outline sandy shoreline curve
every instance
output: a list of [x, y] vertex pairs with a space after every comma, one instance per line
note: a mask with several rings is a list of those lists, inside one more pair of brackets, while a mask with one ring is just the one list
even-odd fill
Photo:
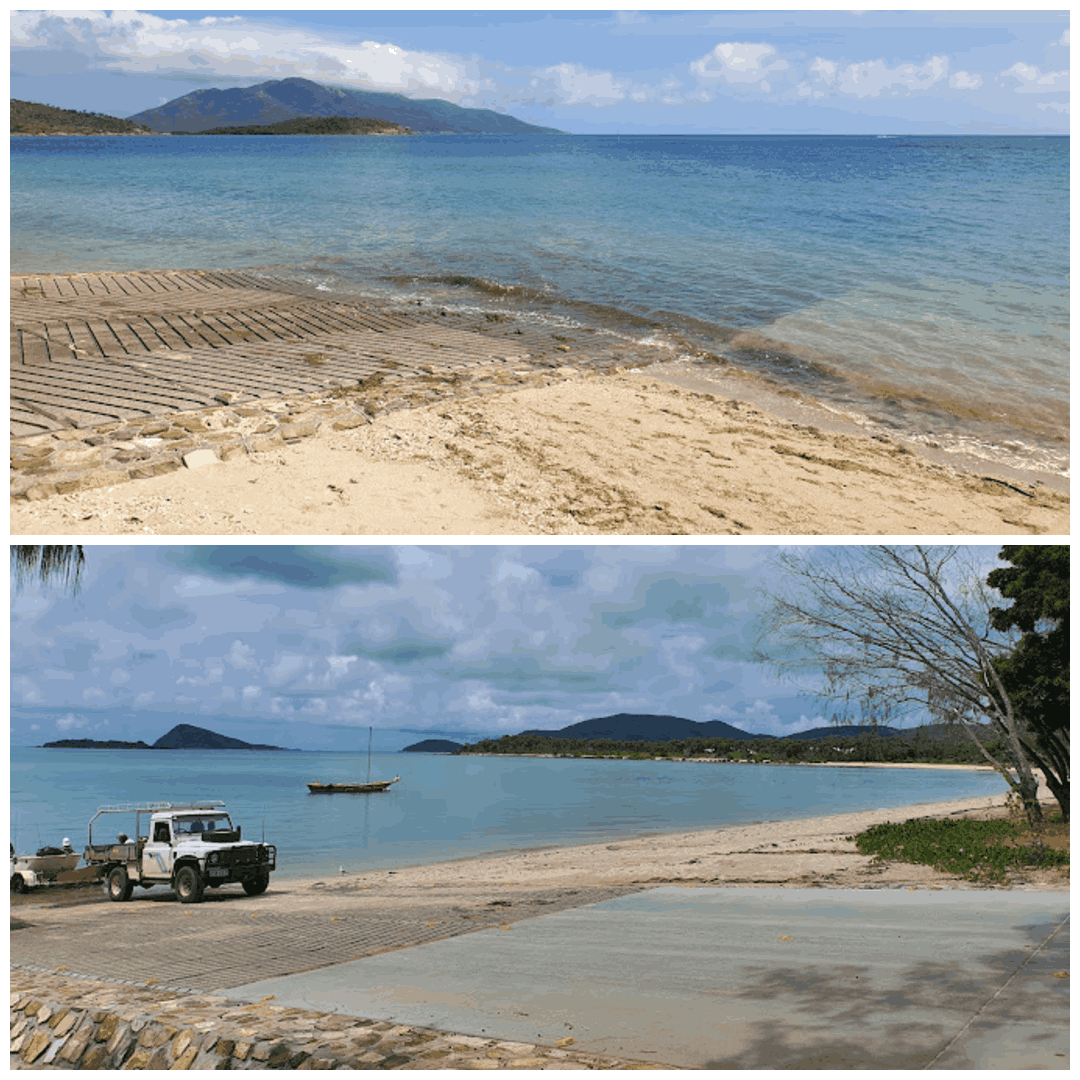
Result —
[[[1005, 815], [1005, 796], [973, 797], [879, 809], [687, 831], [630, 836], [585, 843], [485, 853], [435, 863], [364, 870], [344, 866], [345, 873], [318, 877], [276, 877], [271, 890], [292, 911], [318, 902], [322, 894], [385, 900], [389, 892], [404, 902], [431, 903], [431, 889], [442, 898], [479, 893], [511, 896], [514, 889], [527, 891], [560, 888], [598, 889], [634, 885], [667, 884], [761, 887], [888, 887], [907, 884], [941, 887], [967, 887], [960, 879], [925, 866], [902, 863], [875, 864], [846, 839], [879, 823], [927, 817], [988, 819]], [[1059, 872], [1033, 869], [1012, 874], [1011, 887], [1068, 890], [1068, 878]]]

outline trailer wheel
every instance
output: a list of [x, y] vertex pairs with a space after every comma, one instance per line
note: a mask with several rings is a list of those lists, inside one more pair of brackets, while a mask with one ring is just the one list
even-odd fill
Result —
[[204, 884], [196, 868], [186, 864], [177, 871], [174, 886], [177, 896], [181, 903], [197, 903], [202, 901]]
[[11, 878], [11, 892], [15, 894], [24, 894], [29, 891], [24, 879], [20, 874], [14, 874]]
[[125, 902], [130, 900], [133, 892], [134, 884], [130, 879], [125, 868], [120, 865], [112, 869], [107, 877], [106, 888], [109, 899], [115, 902]]
[[260, 895], [266, 891], [269, 883], [269, 874], [262, 874], [252, 879], [244, 880], [242, 883], [245, 893], [250, 896]]

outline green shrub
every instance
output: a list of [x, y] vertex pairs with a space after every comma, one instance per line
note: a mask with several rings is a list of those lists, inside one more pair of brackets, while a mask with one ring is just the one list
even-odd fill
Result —
[[1069, 853], [1055, 850], [1036, 839], [1026, 843], [1016, 842], [1022, 831], [1019, 825], [1005, 820], [991, 821], [910, 819], [901, 824], [885, 823], [873, 827], [855, 837], [856, 846], [861, 853], [875, 855], [875, 861], [899, 861], [929, 865], [939, 870], [959, 874], [970, 880], [1003, 881], [1007, 869], [1024, 866], [1061, 866], [1069, 864]]

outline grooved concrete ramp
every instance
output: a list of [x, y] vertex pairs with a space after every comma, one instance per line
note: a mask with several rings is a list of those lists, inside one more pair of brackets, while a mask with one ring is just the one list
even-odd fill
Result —
[[560, 365], [572, 339], [590, 344], [589, 356], [575, 355], [575, 363], [610, 363], [619, 349], [654, 358], [655, 349], [633, 346], [607, 335], [598, 342], [583, 331], [561, 333], [493, 312], [449, 313], [434, 307], [377, 306], [357, 296], [332, 294], [273, 274], [207, 270], [11, 276], [11, 319], [10, 434], [14, 440], [70, 429], [89, 429], [139, 419], [268, 399], [316, 394], [354, 385], [372, 376], [466, 372], [492, 364], [542, 369]]
[[1069, 979], [1054, 976], [1068, 970], [1068, 895], [972, 890], [789, 890], [664, 887], [471, 935], [226, 990], [229, 999], [256, 1000], [272, 994], [276, 1004], [393, 1021], [491, 1038], [552, 1043], [570, 1035], [581, 1050], [684, 1067], [782, 1069], [933, 1068], [992, 1069], [1069, 1068]]

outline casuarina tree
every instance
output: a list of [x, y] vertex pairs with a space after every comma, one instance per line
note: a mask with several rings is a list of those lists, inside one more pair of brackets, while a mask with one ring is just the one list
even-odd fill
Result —
[[1069, 626], [1070, 547], [1063, 545], [1003, 546], [998, 558], [1012, 565], [990, 571], [986, 582], [1012, 605], [991, 608], [991, 624], [999, 631], [1019, 630], [1022, 635], [1011, 653], [994, 661], [996, 672], [1009, 696], [1018, 720], [1021, 741], [1026, 753], [1041, 769], [1067, 823], [1069, 819], [1069, 778], [1070, 756], [1069, 709], [1070, 664]]
[[1014, 703], [998, 669], [998, 662], [1012, 654], [1018, 634], [997, 629], [991, 619], [991, 593], [982, 576], [962, 549], [915, 546], [844, 547], [781, 551], [773, 560], [756, 655], [779, 672], [804, 677], [808, 691], [845, 704], [846, 709], [880, 724], [912, 714], [958, 725], [1021, 800], [1031, 823], [1042, 821], [1034, 765]]

